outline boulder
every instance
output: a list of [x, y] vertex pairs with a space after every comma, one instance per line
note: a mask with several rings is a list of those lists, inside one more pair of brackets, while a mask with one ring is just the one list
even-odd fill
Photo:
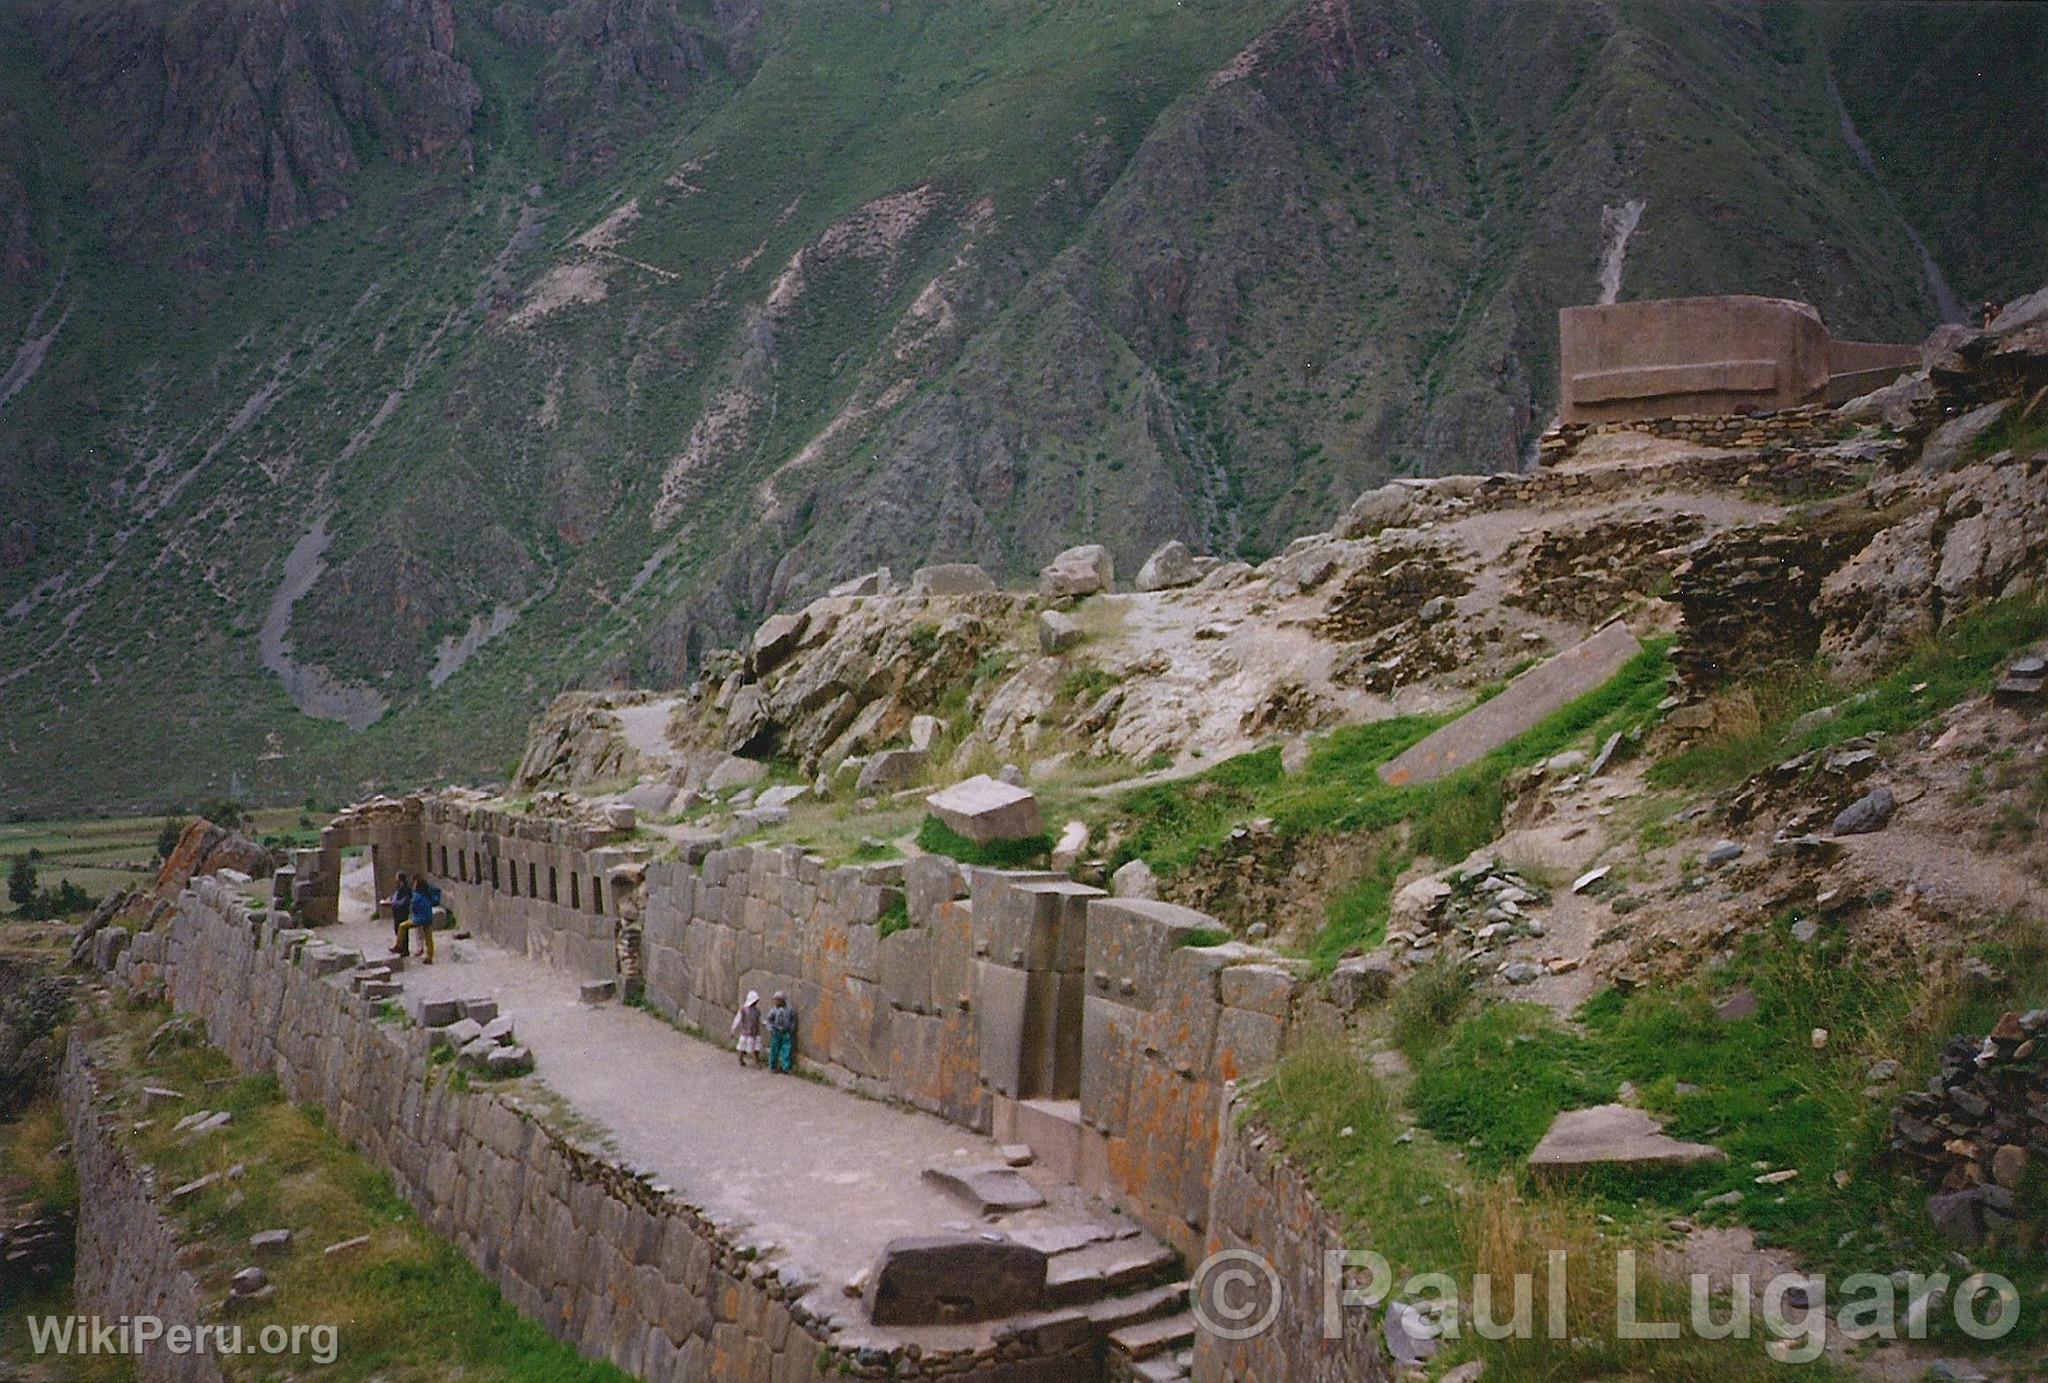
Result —
[[861, 768], [856, 785], [856, 792], [864, 797], [908, 788], [924, 770], [929, 757], [925, 751], [916, 749], [892, 749], [878, 752]]
[[1352, 539], [1370, 537], [1389, 527], [1406, 524], [1417, 504], [1417, 493], [1414, 487], [1391, 484], [1359, 495], [1336, 525], [1335, 533], [1339, 538]]
[[1050, 866], [1057, 871], [1070, 872], [1076, 867], [1089, 842], [1090, 834], [1086, 823], [1079, 820], [1067, 821], [1053, 849]]
[[787, 808], [807, 794], [809, 790], [808, 786], [799, 784], [781, 784], [761, 790], [755, 798], [753, 805], [758, 808], [769, 809]]
[[770, 670], [795, 650], [808, 622], [807, 614], [776, 614], [764, 622], [755, 633], [750, 650], [750, 666], [756, 676]]
[[888, 1243], [868, 1276], [862, 1294], [870, 1321], [877, 1326], [960, 1323], [992, 1319], [1040, 1309], [1046, 1298], [1047, 1254], [1001, 1235], [948, 1234], [899, 1238]]
[[1159, 891], [1156, 875], [1142, 859], [1132, 859], [1121, 866], [1111, 875], [1110, 890], [1114, 897], [1159, 900]]
[[1110, 590], [1114, 579], [1113, 559], [1108, 549], [1100, 544], [1088, 544], [1070, 548], [1060, 553], [1040, 573], [1039, 592], [1048, 599], [1076, 598]]
[[910, 594], [928, 596], [954, 596], [994, 592], [997, 588], [996, 583], [981, 566], [969, 563], [946, 563], [919, 568], [912, 574]]
[[839, 583], [830, 588], [828, 594], [834, 597], [855, 597], [876, 596], [886, 594], [891, 584], [891, 573], [889, 567], [882, 567], [875, 570]]
[[1080, 625], [1068, 615], [1056, 610], [1048, 610], [1040, 613], [1037, 622], [1037, 635], [1041, 652], [1048, 656], [1056, 655], [1080, 643], [1084, 635]]
[[1710, 1145], [1683, 1142], [1669, 1137], [1649, 1113], [1619, 1103], [1560, 1113], [1529, 1158], [1528, 1167], [1540, 1177], [1567, 1177], [1574, 1173], [1605, 1168], [1648, 1170], [1680, 1167], [1727, 1160], [1724, 1151]]
[[1921, 450], [1920, 465], [1925, 470], [1940, 473], [1954, 469], [1977, 438], [1992, 427], [2011, 404], [2012, 400], [1999, 400], [1970, 410], [1945, 422], [1930, 435]]
[[1366, 1004], [1384, 999], [1391, 988], [1393, 977], [1393, 962], [1385, 951], [1377, 950], [1362, 956], [1348, 957], [1339, 961], [1331, 973], [1328, 983], [1331, 1002], [1341, 1011], [1350, 1012]]
[[1449, 883], [1434, 877], [1424, 877], [1412, 881], [1397, 892], [1390, 907], [1389, 928], [1396, 930], [1419, 932], [1434, 930], [1434, 921], [1442, 916], [1455, 891]]
[[1001, 782], [984, 774], [973, 777], [927, 797], [926, 803], [933, 815], [954, 832], [980, 845], [1000, 840], [1024, 840], [1043, 835], [1044, 827], [1037, 799], [1028, 789]]
[[1178, 540], [1170, 540], [1154, 551], [1143, 564], [1136, 579], [1136, 590], [1149, 592], [1191, 585], [1200, 578], [1201, 572], [1193, 555], [1186, 545]]
[[909, 744], [912, 749], [922, 752], [929, 752], [933, 749], [944, 729], [943, 723], [935, 715], [919, 714], [912, 717], [909, 728]]
[[640, 813], [652, 817], [660, 816], [669, 810], [679, 790], [671, 784], [659, 782], [641, 782], [620, 795], [622, 801]]
[[1882, 830], [1888, 823], [1895, 809], [1895, 801], [1890, 789], [1880, 786], [1842, 810], [1835, 818], [1832, 825], [1832, 833], [1837, 836], [1870, 833]]

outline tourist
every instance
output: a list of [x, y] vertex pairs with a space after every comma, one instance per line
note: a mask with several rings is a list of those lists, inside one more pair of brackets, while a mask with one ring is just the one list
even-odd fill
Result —
[[401, 872], [397, 875], [395, 889], [388, 902], [394, 929], [393, 955], [408, 955], [406, 929], [411, 909], [412, 889], [408, 874]]
[[791, 1073], [794, 1066], [794, 1046], [798, 1023], [796, 1012], [789, 1004], [785, 992], [776, 992], [766, 1019], [766, 1026], [770, 1036], [769, 1049], [769, 1067], [772, 1072]]
[[1981, 325], [1983, 329], [1989, 330], [2001, 314], [2001, 305], [1987, 299], [1981, 305], [1980, 309]]
[[440, 892], [422, 875], [414, 880], [410, 903], [410, 931], [417, 933], [421, 940], [423, 964], [434, 964], [435, 952], [433, 935], [434, 915], [440, 900]]
[[761, 1053], [762, 1015], [759, 1006], [760, 997], [757, 991], [750, 990], [732, 1022], [732, 1031], [735, 1036], [740, 1065], [745, 1066], [751, 1054], [759, 1065]]

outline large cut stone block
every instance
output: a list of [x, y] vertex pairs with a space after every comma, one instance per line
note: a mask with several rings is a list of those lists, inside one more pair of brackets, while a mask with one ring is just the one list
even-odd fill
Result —
[[1616, 622], [1514, 679], [1504, 691], [1433, 733], [1378, 769], [1382, 780], [1392, 785], [1434, 781], [1470, 764], [1528, 730], [1560, 708], [1606, 684], [1642, 647], [1625, 626]]
[[1028, 839], [1043, 834], [1043, 821], [1035, 795], [1028, 790], [983, 775], [978, 775], [927, 797], [927, 806], [940, 821], [960, 835], [981, 845], [1000, 840]]
[[1097, 897], [1089, 901], [1085, 964], [1093, 994], [1115, 998], [1118, 1002], [1149, 1009], [1156, 1005], [1171, 956], [1198, 931], [1217, 928], [1216, 919], [1194, 910], [1157, 900]]
[[1005, 1238], [987, 1238], [976, 1235], [940, 1235], [899, 1238], [886, 1245], [870, 1276], [864, 1299], [872, 1322], [877, 1325], [912, 1325], [979, 1321], [1040, 1309], [1045, 1299], [1047, 1256], [1041, 1251]]
[[1114, 580], [1113, 558], [1108, 549], [1099, 543], [1067, 548], [1040, 572], [1040, 590], [1042, 595], [1054, 599], [1084, 596], [1109, 590]]
[[1004, 1163], [961, 1163], [936, 1163], [925, 1168], [922, 1177], [962, 1201], [980, 1215], [1001, 1214], [1036, 1208], [1045, 1204], [1044, 1196], [1016, 1169]]

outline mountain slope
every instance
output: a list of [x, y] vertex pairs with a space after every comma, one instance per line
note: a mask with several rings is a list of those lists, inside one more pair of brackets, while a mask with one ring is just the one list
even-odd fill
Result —
[[[1071, 540], [1105, 540], [1129, 568], [1163, 538], [1259, 556], [1386, 475], [1511, 466], [1550, 415], [1555, 308], [1599, 296], [1605, 271], [1625, 297], [1736, 289], [1805, 296], [1843, 333], [1916, 338], [1936, 317], [1903, 215], [1967, 297], [2003, 296], [2034, 274], [2038, 255], [1871, 176], [1844, 138], [1827, 78], [1853, 113], [1926, 78], [1906, 34], [1865, 32], [1808, 9], [1328, 0], [814, 6], [791, 0], [329, 0], [284, 11], [228, 0], [157, 7], [0, 5], [0, 600], [0, 808], [149, 804], [231, 789], [273, 799], [502, 769], [531, 714], [564, 685], [615, 680], [670, 684], [770, 605], [870, 565], [959, 557], [1022, 573]], [[2027, 41], [1971, 49], [1990, 69], [1960, 94], [1958, 120], [2026, 123]], [[2040, 192], [1982, 177], [1975, 195], [2024, 227]], [[1909, 139], [1894, 121], [1857, 117], [1872, 149]], [[126, 87], [103, 76], [138, 61], [164, 77]]]

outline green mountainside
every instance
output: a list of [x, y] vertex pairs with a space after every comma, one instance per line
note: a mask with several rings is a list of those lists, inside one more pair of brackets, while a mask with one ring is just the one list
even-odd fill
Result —
[[0, 813], [146, 808], [228, 792], [271, 801], [502, 772], [546, 699], [575, 683], [674, 684], [774, 605], [876, 565], [974, 559], [1017, 579], [1071, 541], [1107, 541], [1127, 571], [1170, 536], [1219, 554], [1268, 555], [1386, 476], [1514, 466], [1551, 415], [1556, 308], [1601, 295], [1603, 266], [1623, 297], [1752, 290], [1812, 300], [1839, 334], [1915, 340], [1940, 316], [1937, 281], [1966, 303], [2036, 287], [2048, 229], [2048, 13], [2029, 7], [1531, 3], [1513, 0], [333, 0], [0, 0]]

